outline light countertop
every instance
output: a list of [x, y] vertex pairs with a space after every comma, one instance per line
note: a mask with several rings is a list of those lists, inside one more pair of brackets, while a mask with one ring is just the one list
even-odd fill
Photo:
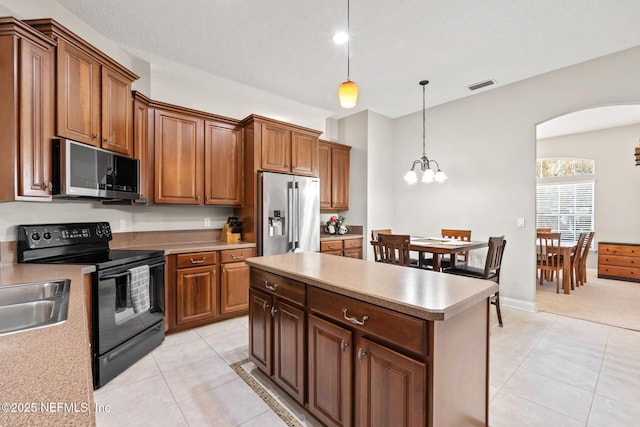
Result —
[[236, 242], [232, 243], [216, 241], [210, 242], [202, 242], [180, 243], [171, 244], [171, 243], [154, 244], [126, 247], [130, 249], [164, 250], [165, 255], [179, 254], [183, 253], [212, 251], [251, 248], [255, 248], [257, 244], [246, 242]]
[[362, 239], [364, 235], [360, 234], [352, 234], [348, 233], [343, 235], [337, 234], [330, 234], [322, 233], [320, 236], [320, 241], [330, 241], [341, 240], [358, 239]]
[[251, 266], [306, 283], [310, 285], [423, 319], [430, 320], [446, 320], [452, 317], [493, 294], [498, 290], [498, 286], [492, 281], [464, 277], [413, 268], [316, 253], [301, 253], [249, 258], [246, 262]]
[[84, 296], [83, 275], [96, 269], [92, 266], [23, 264], [13, 264], [0, 268], [0, 286], [60, 279], [71, 279], [67, 321], [62, 323], [38, 329], [0, 336], [0, 364], [3, 368], [0, 377], [0, 393], [3, 409], [0, 413], [0, 426], [51, 425], [72, 425], [91, 426], [95, 424], [90, 348]]

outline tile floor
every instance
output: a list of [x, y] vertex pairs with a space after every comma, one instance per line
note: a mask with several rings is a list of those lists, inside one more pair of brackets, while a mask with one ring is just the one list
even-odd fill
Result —
[[[627, 330], [541, 312], [531, 313], [507, 308], [503, 309], [504, 328], [498, 328], [492, 306], [490, 381], [490, 424], [495, 427], [518, 426], [638, 426], [640, 414], [640, 332]], [[242, 317], [168, 336], [162, 345], [95, 393], [95, 403], [111, 406], [109, 412], [97, 413], [97, 427], [126, 426], [285, 426], [280, 419], [228, 365], [247, 358], [248, 318]], [[303, 419], [302, 425], [316, 424]]]

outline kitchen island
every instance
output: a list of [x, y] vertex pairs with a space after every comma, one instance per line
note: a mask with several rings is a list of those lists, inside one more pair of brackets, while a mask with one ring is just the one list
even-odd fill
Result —
[[369, 425], [442, 426], [488, 425], [489, 297], [498, 290], [493, 282], [392, 265], [315, 253], [298, 253], [247, 259], [250, 269], [250, 358], [258, 368], [326, 425], [336, 426]]

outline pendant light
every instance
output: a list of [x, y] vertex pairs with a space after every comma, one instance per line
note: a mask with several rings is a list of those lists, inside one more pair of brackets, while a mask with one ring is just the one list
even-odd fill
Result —
[[[412, 184], [416, 183], [418, 178], [414, 170], [419, 164], [422, 174], [421, 182], [425, 183], [437, 182], [442, 183], [448, 178], [442, 170], [441, 170], [437, 161], [428, 159], [426, 155], [425, 146], [426, 133], [425, 116], [425, 90], [426, 86], [429, 82], [427, 79], [419, 82], [423, 89], [423, 111], [422, 118], [423, 124], [422, 149], [422, 155], [420, 159], [414, 161], [410, 170], [405, 174], [404, 178], [407, 183]], [[436, 172], [430, 167], [431, 163], [436, 164]]]
[[343, 108], [354, 108], [357, 102], [358, 90], [358, 86], [350, 80], [350, 8], [350, 0], [347, 0], [347, 80], [341, 84], [338, 91], [340, 104]]

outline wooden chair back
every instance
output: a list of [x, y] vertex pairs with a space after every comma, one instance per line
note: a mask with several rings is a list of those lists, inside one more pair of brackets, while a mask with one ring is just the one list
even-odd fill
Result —
[[586, 262], [590, 247], [595, 234], [595, 232], [586, 232], [584, 242], [581, 246], [578, 247], [579, 255], [576, 251], [577, 259], [577, 264], [575, 269], [576, 273], [576, 281], [579, 286], [586, 284]]
[[547, 233], [537, 232], [537, 269], [540, 270], [540, 285], [542, 286], [544, 278], [548, 277], [552, 278], [554, 272], [556, 277], [557, 292], [559, 292], [559, 282], [560, 260], [559, 250], [561, 237], [560, 233]]
[[378, 235], [381, 234], [392, 234], [392, 230], [390, 229], [378, 229], [376, 230], [371, 230], [371, 240], [370, 242], [373, 248], [374, 256], [374, 260], [377, 262], [381, 261], [380, 260], [380, 253], [378, 247]]
[[396, 264], [406, 266], [410, 266], [410, 257], [409, 255], [410, 235], [402, 235], [386, 234], [380, 233], [377, 240], [380, 257], [380, 262]]
[[[465, 241], [471, 241], [471, 230], [447, 229], [442, 229], [441, 234], [443, 238], [448, 238], [460, 240]], [[451, 266], [456, 266], [459, 260], [465, 267], [468, 263], [468, 251], [455, 254]]]
[[488, 250], [485, 264], [484, 279], [488, 279], [492, 272], [495, 275], [490, 279], [499, 284], [499, 280], [502, 260], [507, 241], [504, 239], [504, 235], [499, 237], [490, 237]]
[[579, 272], [578, 271], [579, 259], [585, 240], [587, 233], [582, 231], [579, 236], [578, 240], [571, 255], [571, 287], [572, 291], [575, 287], [575, 283], [579, 286], [578, 276]]
[[550, 233], [552, 229], [550, 228], [537, 228], [537, 233]]

